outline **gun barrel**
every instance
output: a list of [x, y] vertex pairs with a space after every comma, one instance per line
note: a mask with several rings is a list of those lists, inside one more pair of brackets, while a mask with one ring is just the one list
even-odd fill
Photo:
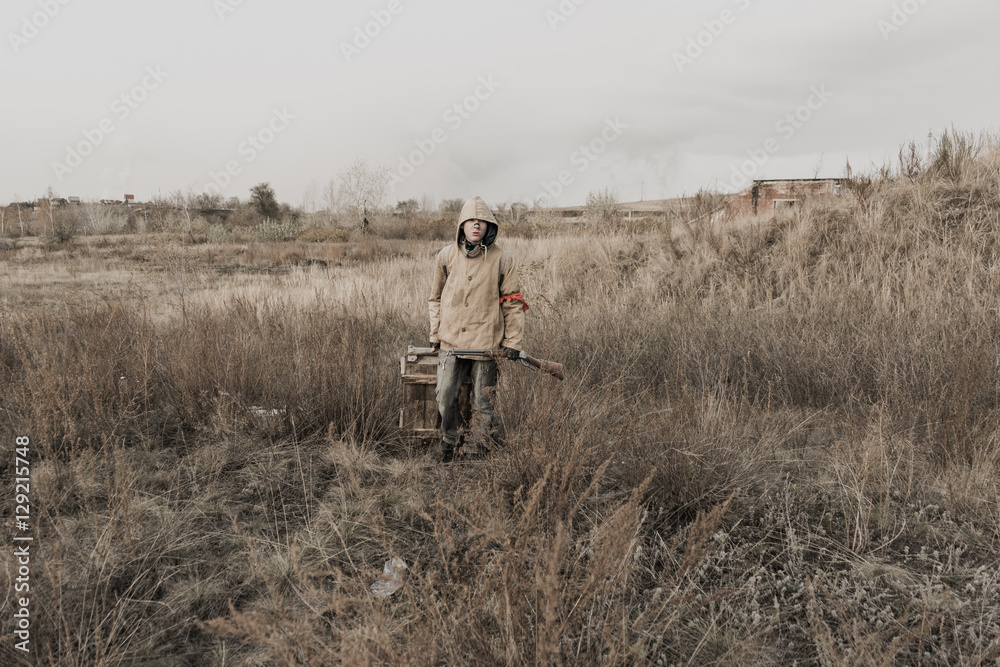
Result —
[[[561, 381], [564, 380], [564, 374], [563, 365], [559, 363], [551, 361], [539, 359], [526, 354], [522, 350], [520, 358], [535, 368], [544, 372]], [[487, 350], [449, 350], [448, 354], [459, 356], [478, 356], [496, 359], [501, 359], [506, 358], [505, 352], [501, 350]]]

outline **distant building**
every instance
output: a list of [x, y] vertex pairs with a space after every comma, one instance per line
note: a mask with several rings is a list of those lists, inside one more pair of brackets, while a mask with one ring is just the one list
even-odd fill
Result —
[[82, 202], [79, 196], [69, 196], [68, 200], [70, 204], [78, 205]]
[[[690, 204], [692, 198], [683, 197], [671, 199], [648, 200], [637, 202], [619, 202], [618, 206], [623, 219], [650, 218], [656, 218], [660, 219], [674, 217], [684, 217], [683, 213]], [[547, 209], [554, 217], [571, 218], [584, 218], [587, 207], [578, 205], [576, 206], [554, 207]]]
[[775, 212], [800, 206], [806, 201], [819, 200], [829, 200], [839, 196], [842, 183], [842, 179], [787, 179], [783, 180], [755, 180], [750, 188], [731, 199], [727, 206], [727, 212], [731, 215], [769, 215]]
[[33, 211], [39, 211], [43, 209], [46, 204], [47, 204], [53, 208], [63, 207], [69, 203], [67, 199], [63, 198], [57, 198], [45, 199], [39, 198], [35, 203], [33, 207]]
[[127, 205], [131, 205], [135, 203], [135, 196], [131, 194], [125, 194], [124, 196], [124, 200], [126, 204]]

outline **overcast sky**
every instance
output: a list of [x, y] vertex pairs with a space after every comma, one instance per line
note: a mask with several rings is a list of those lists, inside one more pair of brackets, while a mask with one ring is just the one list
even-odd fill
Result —
[[610, 186], [623, 201], [674, 197], [706, 187], [735, 192], [745, 178], [801, 178], [842, 175], [846, 158], [856, 170], [892, 161], [905, 141], [927, 142], [928, 130], [996, 131], [1000, 94], [996, 79], [1000, 55], [1000, 4], [993, 0], [714, 0], [707, 2], [635, 0], [371, 0], [344, 2], [237, 0], [176, 0], [156, 3], [119, 0], [5, 0], [0, 11], [3, 98], [0, 149], [0, 202], [34, 199], [51, 187], [58, 195], [97, 199], [133, 194], [141, 201], [176, 190], [213, 191], [246, 199], [253, 184], [270, 181], [281, 201], [301, 205], [358, 158], [394, 173], [393, 200], [430, 195], [436, 199], [482, 195], [489, 203], [545, 197], [554, 205], [581, 204], [589, 190]]

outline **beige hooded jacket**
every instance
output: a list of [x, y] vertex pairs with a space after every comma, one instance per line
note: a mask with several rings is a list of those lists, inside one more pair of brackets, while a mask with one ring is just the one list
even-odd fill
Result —
[[[497, 222], [486, 203], [480, 197], [473, 197], [465, 203], [459, 217], [456, 242], [445, 247], [436, 255], [433, 288], [429, 301], [430, 341], [441, 344], [441, 349], [496, 349], [501, 346], [519, 350], [523, 349], [524, 303], [515, 299], [501, 300], [508, 296], [520, 293], [517, 264], [512, 255], [495, 244], [498, 228]], [[487, 231], [481, 243], [468, 251], [461, 226], [472, 218], [487, 222]]]

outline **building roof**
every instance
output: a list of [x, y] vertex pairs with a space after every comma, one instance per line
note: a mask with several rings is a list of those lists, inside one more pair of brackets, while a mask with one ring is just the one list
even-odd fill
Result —
[[797, 182], [804, 183], [814, 183], [835, 182], [839, 182], [845, 179], [840, 178], [821, 178], [805, 179], [799, 178], [797, 179], [758, 179], [753, 181], [754, 184], [773, 183], [783, 183], [788, 182], [793, 183]]

